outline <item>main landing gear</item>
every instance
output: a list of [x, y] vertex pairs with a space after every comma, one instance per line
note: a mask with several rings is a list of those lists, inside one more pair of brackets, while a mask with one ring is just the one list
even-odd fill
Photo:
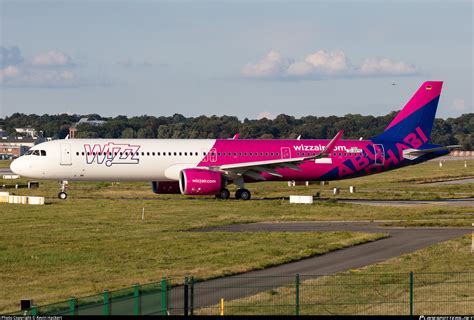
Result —
[[68, 181], [64, 181], [66, 180], [60, 182], [61, 186], [61, 190], [58, 194], [58, 198], [62, 200], [65, 200], [67, 197], [68, 196], [66, 192], [68, 188]]
[[[251, 198], [251, 194], [249, 190], [245, 189], [241, 188], [243, 189], [238, 189], [235, 194], [235, 198], [238, 200], [248, 200]], [[217, 199], [219, 199], [226, 200], [230, 198], [230, 193], [228, 189], [224, 188], [219, 193], [215, 195]]]
[[228, 189], [224, 188], [217, 194], [216, 193], [216, 198], [219, 199], [221, 199], [226, 200], [230, 198], [230, 193]]
[[245, 200], [249, 200], [251, 198], [251, 194], [249, 190], [242, 188], [243, 189], [238, 189], [235, 194], [235, 198], [238, 199]]

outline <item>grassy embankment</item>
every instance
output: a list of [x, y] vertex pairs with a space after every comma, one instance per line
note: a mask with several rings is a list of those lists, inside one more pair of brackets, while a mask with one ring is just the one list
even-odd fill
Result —
[[[413, 292], [414, 314], [474, 314], [474, 298], [474, 255], [470, 252], [471, 236], [467, 235], [462, 237], [438, 244], [376, 264], [359, 269], [328, 276], [324, 276], [317, 278], [303, 277], [300, 286], [300, 314], [306, 315], [313, 314], [327, 315], [342, 314], [358, 314], [369, 315], [392, 314], [405, 315], [409, 314], [409, 272], [414, 271]], [[295, 314], [295, 284], [273, 289], [240, 299], [225, 302], [226, 314]], [[218, 314], [220, 306], [216, 305], [199, 310], [197, 314]]]

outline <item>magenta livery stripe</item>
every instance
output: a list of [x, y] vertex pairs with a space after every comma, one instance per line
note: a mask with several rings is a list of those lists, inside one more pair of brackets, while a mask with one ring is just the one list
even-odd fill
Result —
[[405, 106], [397, 115], [395, 118], [385, 130], [386, 131], [424, 106], [434, 99], [440, 96], [441, 91], [443, 83], [442, 81], [427, 81], [422, 85]]

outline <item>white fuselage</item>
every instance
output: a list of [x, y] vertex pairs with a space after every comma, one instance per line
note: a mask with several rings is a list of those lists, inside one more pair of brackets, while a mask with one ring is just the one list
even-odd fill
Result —
[[[33, 147], [28, 154], [15, 160], [11, 168], [16, 173], [29, 178], [80, 181], [157, 181], [178, 180], [179, 172], [183, 169], [196, 167], [202, 160], [215, 142], [215, 140], [203, 139], [184, 140], [180, 139], [83, 139], [70, 139], [66, 140], [58, 140], [42, 143]], [[38, 155], [32, 154], [38, 149]], [[42, 156], [40, 151], [44, 151]]]

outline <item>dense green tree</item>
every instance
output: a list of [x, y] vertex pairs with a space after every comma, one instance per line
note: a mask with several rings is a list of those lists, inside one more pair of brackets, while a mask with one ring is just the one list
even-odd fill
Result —
[[[257, 120], [245, 118], [242, 122], [236, 116], [200, 116], [187, 118], [180, 114], [175, 114], [169, 117], [161, 116], [157, 117], [144, 115], [129, 118], [123, 115], [107, 118], [97, 114], [83, 115], [74, 115], [64, 114], [52, 115], [46, 114], [42, 115], [15, 113], [10, 116], [0, 119], [0, 127], [13, 136], [17, 135], [14, 128], [31, 126], [38, 132], [42, 131], [44, 137], [65, 138], [69, 132], [69, 128], [77, 123], [82, 117], [91, 120], [105, 120], [105, 124], [97, 126], [88, 124], [77, 125], [78, 133], [76, 137], [131, 138], [231, 138], [238, 132], [241, 139], [250, 138], [271, 138], [280, 139], [295, 138], [300, 136], [304, 139], [322, 138], [326, 139], [331, 138], [340, 130], [344, 130], [344, 138], [370, 138], [382, 132], [395, 116], [396, 111], [383, 116], [365, 116], [358, 114], [348, 114], [343, 117], [333, 116], [324, 117], [308, 116], [298, 118], [280, 113], [274, 120], [265, 118]], [[474, 113], [467, 113], [456, 118], [440, 119], [435, 120], [431, 137], [433, 143], [446, 145], [455, 144], [460, 144], [467, 150], [474, 148], [473, 134], [474, 130]]]

